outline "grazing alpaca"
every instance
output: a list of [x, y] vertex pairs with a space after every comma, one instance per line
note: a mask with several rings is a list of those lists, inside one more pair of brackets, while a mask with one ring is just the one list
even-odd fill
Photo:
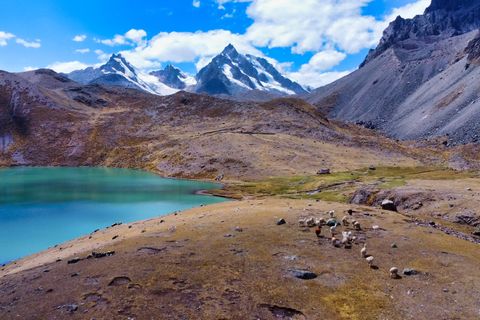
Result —
[[322, 229], [320, 225], [318, 226], [317, 227], [315, 231], [317, 237], [320, 237], [321, 235], [321, 233]]
[[367, 251], [366, 244], [364, 244], [363, 248], [361, 250], [361, 257], [366, 258], [367, 256]]
[[398, 272], [399, 271], [397, 267], [392, 267], [389, 272], [390, 272], [390, 277], [393, 279], [397, 279], [399, 277]]
[[374, 257], [372, 256], [370, 256], [366, 258], [366, 260], [370, 267], [374, 266], [373, 265]]

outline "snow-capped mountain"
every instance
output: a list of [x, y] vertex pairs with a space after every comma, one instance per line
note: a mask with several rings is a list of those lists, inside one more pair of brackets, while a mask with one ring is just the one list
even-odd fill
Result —
[[173, 88], [161, 82], [157, 77], [138, 71], [120, 54], [113, 54], [110, 58], [107, 63], [97, 68], [90, 67], [83, 70], [74, 71], [66, 75], [70, 78], [70, 79], [83, 84], [101, 84], [113, 86], [118, 86], [142, 90], [154, 94], [166, 95], [176, 93], [178, 89]]
[[306, 93], [307, 91], [299, 84], [285, 77], [278, 72], [273, 65], [263, 58], [238, 53], [234, 46], [230, 44], [206, 66], [200, 70], [196, 77], [197, 83], [195, 91], [200, 93], [229, 95], [234, 96], [253, 90], [271, 93], [277, 95], [289, 95]]
[[[83, 70], [74, 71], [65, 75], [72, 80], [84, 84], [100, 84], [112, 86], [117, 86], [142, 90], [153, 94], [164, 95], [172, 94], [181, 90], [214, 95], [226, 95], [236, 97], [244, 97], [246, 92], [254, 92], [264, 100], [272, 97], [306, 93], [307, 89], [280, 74], [278, 70], [264, 58], [241, 54], [230, 44], [206, 66], [199, 71], [196, 77], [191, 77], [172, 65], [167, 65], [163, 70], [153, 71], [148, 74], [137, 69], [133, 66], [120, 54], [113, 54], [106, 63], [98, 67], [90, 67]], [[256, 95], [252, 94], [250, 98], [255, 99]]]
[[148, 74], [157, 77], [159, 81], [165, 84], [170, 87], [175, 89], [184, 90], [197, 84], [195, 78], [188, 75], [184, 73], [179, 69], [170, 64], [163, 69], [164, 70], [153, 71]]

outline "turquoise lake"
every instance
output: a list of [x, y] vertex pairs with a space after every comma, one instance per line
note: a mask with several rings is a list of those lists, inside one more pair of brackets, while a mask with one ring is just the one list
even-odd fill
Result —
[[0, 263], [5, 263], [48, 248], [118, 222], [126, 223], [151, 218], [194, 207], [227, 201], [226, 199], [204, 195], [197, 195], [195, 191], [219, 188], [218, 184], [184, 180], [166, 179], [143, 171], [123, 169], [97, 168], [9, 168], [0, 170]]

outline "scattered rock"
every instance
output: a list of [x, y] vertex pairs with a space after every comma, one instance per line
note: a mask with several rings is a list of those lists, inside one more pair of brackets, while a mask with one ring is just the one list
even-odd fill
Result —
[[304, 280], [309, 280], [317, 278], [317, 274], [314, 273], [310, 271], [301, 269], [290, 269], [289, 272], [293, 277]]
[[226, 238], [230, 238], [235, 236], [232, 234], [225, 234], [224, 237]]
[[92, 252], [91, 256], [94, 258], [101, 258], [109, 256], [113, 256], [115, 253], [115, 251], [109, 251], [107, 252]]
[[326, 168], [322, 168], [324, 169], [320, 169], [317, 173], [317, 175], [326, 175], [331, 174], [331, 173], [330, 169]]
[[120, 276], [112, 279], [108, 285], [109, 286], [118, 286], [127, 284], [131, 282], [131, 279], [128, 277], [124, 276]]
[[142, 247], [138, 249], [137, 248], [137, 252], [149, 254], [155, 254], [166, 250], [168, 248], [164, 247], [160, 248], [150, 247]]
[[376, 167], [372, 165], [370, 165], [369, 168], [369, 170], [374, 171], [376, 170]]
[[118, 238], [120, 236], [116, 235], [113, 237], [112, 236], [112, 240], [114, 240]]
[[396, 243], [392, 243], [391, 246], [391, 248], [398, 248], [398, 247]]
[[73, 304], [68, 304], [57, 306], [57, 309], [62, 309], [69, 313], [73, 313], [77, 311], [78, 310], [78, 306], [79, 305], [71, 303]]
[[338, 222], [336, 219], [330, 218], [332, 219], [327, 220], [326, 225], [330, 227], [335, 226], [339, 223]]
[[84, 260], [78, 257], [76, 257], [67, 261], [67, 264], [74, 264], [80, 262], [82, 260]]
[[286, 224], [286, 223], [285, 219], [282, 218], [278, 220], [276, 224], [278, 225], [282, 225]]
[[472, 212], [466, 212], [468, 213], [463, 213], [460, 215], [456, 216], [454, 222], [460, 224], [474, 226], [476, 226], [480, 225], [480, 218], [476, 216], [476, 214]]
[[237, 226], [236, 226], [234, 230], [237, 232], [243, 232], [243, 229], [241, 227]]
[[480, 237], [480, 227], [478, 228], [474, 231], [471, 233], [475, 236], [476, 236]]
[[411, 268], [406, 268], [404, 269], [403, 270], [403, 274], [407, 276], [411, 276], [419, 274], [420, 273], [416, 270]]
[[300, 311], [292, 308], [273, 305], [267, 304], [261, 304], [260, 303], [259, 308], [264, 308], [269, 310], [275, 319], [306, 319], [304, 314]]
[[397, 208], [395, 204], [392, 200], [388, 199], [386, 199], [382, 201], [381, 206], [383, 210], [392, 211], [396, 212], [397, 210]]

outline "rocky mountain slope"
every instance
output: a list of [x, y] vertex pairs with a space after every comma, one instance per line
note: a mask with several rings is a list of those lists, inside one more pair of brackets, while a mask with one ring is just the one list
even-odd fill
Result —
[[195, 78], [189, 76], [184, 73], [179, 69], [171, 65], [167, 65], [163, 70], [159, 70], [150, 72], [149, 74], [154, 76], [158, 78], [160, 82], [165, 84], [170, 87], [175, 89], [184, 90], [196, 84]]
[[196, 92], [214, 95], [220, 95], [239, 96], [251, 91], [257, 91], [269, 93], [273, 95], [289, 95], [306, 93], [306, 90], [300, 85], [282, 76], [266, 59], [257, 57], [250, 55], [242, 55], [230, 44], [206, 66], [200, 70], [196, 77], [198, 83], [196, 88]]
[[378, 129], [393, 137], [404, 139], [420, 139], [434, 137], [445, 137], [449, 144], [477, 142], [480, 119], [480, 88], [477, 80], [480, 75], [480, 69], [478, 63], [478, 29], [480, 25], [480, 1], [476, 0], [461, 1], [433, 0], [431, 6], [425, 10], [425, 14], [411, 19], [397, 18], [386, 30], [377, 48], [371, 51], [360, 68], [351, 74], [331, 84], [314, 91], [307, 99], [329, 115], [337, 119], [358, 122], [369, 127]]
[[140, 90], [155, 94], [165, 95], [172, 94], [178, 91], [172, 86], [168, 86], [153, 75], [144, 74], [135, 68], [120, 54], [113, 54], [105, 64], [97, 68], [92, 67], [82, 70], [74, 71], [65, 76], [81, 84], [99, 84], [129, 88]]
[[[164, 97], [119, 87], [105, 87], [97, 84], [81, 85], [49, 70], [38, 70], [18, 75], [7, 73], [0, 73], [0, 116], [1, 140], [0, 166], [17, 165], [48, 165], [132, 167], [146, 169], [168, 176], [199, 178], [213, 178], [222, 173], [228, 179], [310, 173], [325, 167], [337, 170], [382, 163], [392, 165], [396, 163], [416, 164], [420, 162], [439, 161], [457, 167], [469, 167], [472, 162], [457, 151], [455, 160], [446, 154], [429, 149], [420, 149], [397, 143], [357, 126], [328, 121], [309, 104], [297, 99], [279, 99], [265, 103], [239, 102], [183, 92]], [[475, 158], [475, 154], [467, 156]]]

